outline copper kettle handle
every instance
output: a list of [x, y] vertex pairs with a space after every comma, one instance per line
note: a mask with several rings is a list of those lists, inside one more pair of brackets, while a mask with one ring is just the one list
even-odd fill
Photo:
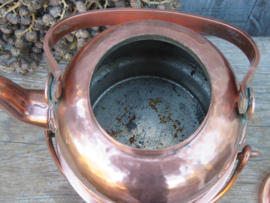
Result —
[[270, 201], [270, 172], [264, 179], [261, 184], [259, 191], [258, 199], [258, 203], [269, 203]]
[[53, 91], [57, 100], [60, 95], [57, 86], [61, 86], [60, 69], [58, 64], [50, 52], [58, 40], [59, 40], [67, 34], [77, 30], [96, 26], [115, 25], [121, 24], [134, 21], [155, 20], [168, 22], [180, 25], [196, 32], [215, 36], [230, 42], [242, 50], [249, 60], [251, 67], [245, 76], [240, 87], [241, 99], [243, 100], [243, 104], [239, 104], [239, 113], [246, 113], [248, 106], [248, 96], [247, 89], [252, 80], [260, 60], [260, 53], [256, 44], [248, 34], [242, 30], [234, 26], [224, 22], [210, 18], [186, 13], [171, 11], [147, 9], [139, 9], [125, 8], [121, 9], [94, 10], [70, 16], [58, 22], [48, 31], [44, 40], [45, 59], [49, 69], [54, 77], [53, 86]]
[[230, 179], [220, 192], [208, 203], [214, 203], [221, 199], [224, 195], [228, 193], [228, 192], [233, 186], [239, 177], [241, 173], [247, 164], [250, 158], [260, 156], [260, 153], [256, 151], [251, 151], [251, 149], [250, 145], [246, 145], [243, 149], [241, 153], [240, 151], [237, 156], [238, 163], [233, 174]]
[[54, 162], [54, 163], [63, 176], [66, 178], [66, 177], [64, 173], [63, 169], [61, 165], [58, 157], [54, 147], [53, 144], [52, 138], [53, 136], [53, 132], [46, 130], [43, 132], [45, 133], [45, 137], [47, 146], [48, 149], [52, 159]]

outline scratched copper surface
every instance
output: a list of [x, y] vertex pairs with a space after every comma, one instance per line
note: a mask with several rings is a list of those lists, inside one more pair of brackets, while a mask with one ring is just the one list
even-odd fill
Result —
[[[57, 113], [59, 129], [56, 133], [57, 147], [61, 164], [66, 177], [80, 195], [86, 200], [92, 203], [91, 198], [100, 201], [145, 202], [188, 202], [199, 198], [213, 188], [209, 199], [213, 198], [220, 189], [216, 184], [222, 185], [227, 181], [223, 179], [234, 162], [238, 150], [237, 145], [243, 124], [236, 110], [236, 97], [238, 93], [237, 81], [226, 60], [211, 43], [201, 36], [191, 31], [172, 24], [160, 22], [136, 22], [109, 30], [96, 38], [84, 48], [68, 66], [63, 75], [63, 91], [61, 100], [59, 104]], [[143, 76], [142, 75], [163, 76], [183, 85], [191, 91], [201, 102], [204, 109], [208, 109], [206, 118], [191, 136], [175, 146], [163, 149], [151, 150], [144, 150], [133, 148], [116, 141], [98, 124], [91, 107], [100, 94], [117, 82], [135, 76]], [[197, 78], [191, 75], [187, 68], [171, 68], [172, 72], [158, 65], [157, 61], [163, 59], [158, 52], [154, 55], [156, 59], [151, 60], [151, 51], [148, 57], [152, 65], [139, 66], [134, 59], [134, 65], [124, 60], [120, 62], [116, 56], [123, 52], [113, 52], [117, 48], [124, 47], [122, 51], [135, 50], [129, 46], [135, 41], [146, 49], [153, 46], [146, 46], [147, 40], [164, 47], [161, 43], [169, 47], [166, 51], [177, 52], [194, 64], [193, 69], [199, 66], [203, 69], [207, 68], [208, 77], [200, 79], [211, 81], [211, 103], [207, 102], [207, 92], [204, 85], [200, 81], [194, 82]], [[115, 54], [115, 65], [103, 58], [111, 53]], [[104, 69], [98, 63], [104, 60]], [[177, 61], [176, 56], [174, 60], [165, 60], [173, 63]], [[127, 63], [130, 67], [122, 71]], [[107, 72], [111, 67], [115, 73]], [[97, 77], [94, 77], [94, 71], [98, 71]], [[144, 34], [150, 31], [151, 35]], [[124, 57], [128, 59], [133, 57]]]

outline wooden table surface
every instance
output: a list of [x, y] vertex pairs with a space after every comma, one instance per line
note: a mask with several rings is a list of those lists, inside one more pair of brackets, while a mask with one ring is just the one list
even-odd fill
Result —
[[[44, 136], [43, 131], [37, 128], [26, 125], [12, 119], [0, 110], [0, 202], [84, 202], [77, 194], [65, 179], [61, 175], [54, 164], [47, 149]], [[253, 203], [258, 202], [258, 191], [261, 183], [264, 178], [270, 171], [270, 96], [270, 37], [258, 37], [254, 38], [258, 45], [261, 52], [261, 62], [251, 86], [254, 88], [256, 101], [256, 110], [252, 121], [249, 121], [246, 134], [247, 141], [246, 144], [250, 144], [253, 149], [261, 153], [261, 157], [250, 160], [240, 177], [232, 189], [220, 202], [246, 203], [248, 202]], [[231, 64], [240, 82], [249, 67], [248, 61], [244, 55], [239, 49], [224, 41], [213, 37], [208, 37], [222, 52]], [[35, 89], [43, 89], [47, 73], [46, 68], [24, 76], [18, 75], [11, 75], [0, 73], [26, 88]], [[64, 68], [66, 64], [62, 63], [60, 67]]]

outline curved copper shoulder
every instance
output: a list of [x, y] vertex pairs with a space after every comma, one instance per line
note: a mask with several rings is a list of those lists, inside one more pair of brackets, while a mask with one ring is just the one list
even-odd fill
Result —
[[[44, 48], [46, 56], [45, 58], [49, 68], [55, 78], [54, 85], [60, 84], [58, 82], [60, 74], [60, 68], [50, 51], [59, 39], [60, 39], [70, 32], [77, 30], [96, 26], [113, 25], [121, 24], [134, 21], [138, 21], [155, 20], [168, 22], [177, 24], [197, 32], [215, 36], [230, 42], [242, 50], [249, 60], [251, 65], [251, 67], [245, 76], [241, 84], [241, 93], [250, 85], [260, 60], [260, 53], [256, 44], [248, 34], [242, 30], [230, 24], [217, 20], [192, 14], [170, 11], [147, 9], [132, 9], [126, 8], [124, 9], [113, 9], [90, 11], [65, 18], [57, 23], [48, 31], [44, 40]], [[55, 91], [58, 88], [54, 87]]]

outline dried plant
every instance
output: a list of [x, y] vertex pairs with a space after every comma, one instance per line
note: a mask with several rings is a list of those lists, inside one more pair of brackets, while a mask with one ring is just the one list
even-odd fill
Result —
[[[70, 15], [88, 10], [114, 8], [115, 7], [128, 7], [139, 8], [148, 7], [162, 9], [179, 10], [181, 6], [181, 3], [175, 0], [91, 0], [10, 0], [0, 0], [0, 54], [3, 60], [0, 66], [1, 70], [8, 73], [18, 72], [22, 74], [25, 74], [44, 67], [39, 65], [44, 53], [43, 48], [43, 43], [45, 35], [49, 28], [58, 21]], [[74, 32], [67, 35], [58, 42], [54, 47], [52, 52], [55, 58], [59, 61], [70, 61], [77, 51], [82, 47], [92, 38], [110, 26], [104, 26], [102, 27], [95, 27]]]

